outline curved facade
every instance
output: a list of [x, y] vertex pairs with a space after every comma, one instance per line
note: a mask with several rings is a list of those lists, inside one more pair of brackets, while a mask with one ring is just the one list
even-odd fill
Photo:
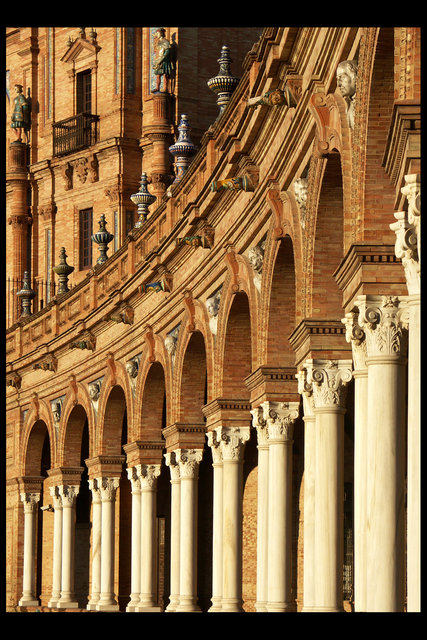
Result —
[[[29, 142], [15, 141], [8, 127], [8, 275], [18, 280], [29, 270], [37, 295], [28, 316], [12, 298], [7, 334], [7, 610], [156, 611], [419, 611], [419, 500], [420, 30], [415, 27], [201, 29], [167, 28], [165, 32], [176, 58], [168, 92], [154, 91], [150, 74], [154, 28], [99, 28], [97, 33], [62, 28], [8, 29], [7, 59], [12, 81], [32, 87], [33, 108]], [[80, 149], [72, 145], [58, 154], [56, 132], [70, 116], [79, 117], [80, 90], [89, 100], [100, 131]], [[113, 235], [107, 260], [97, 265], [98, 248], [92, 243], [91, 263], [85, 266], [83, 212], [91, 209], [92, 235], [102, 212]], [[240, 78], [223, 105], [205, 84], [217, 74], [221, 46], [230, 48], [232, 75]], [[197, 152], [178, 170], [170, 153], [182, 114], [187, 114]], [[49, 292], [40, 306], [42, 283], [48, 283], [62, 246], [73, 268], [66, 293]], [[147, 191], [157, 198], [142, 221], [130, 197], [138, 193], [142, 171], [148, 176]], [[19, 55], [29, 62], [18, 78]]]

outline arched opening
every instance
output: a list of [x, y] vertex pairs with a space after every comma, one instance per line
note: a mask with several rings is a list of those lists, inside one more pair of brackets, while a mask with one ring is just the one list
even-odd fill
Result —
[[383, 158], [386, 147], [394, 101], [394, 75], [395, 71], [394, 28], [380, 28], [375, 53], [371, 82], [366, 143], [365, 193], [364, 212], [364, 233], [363, 238], [365, 242], [383, 242], [395, 245], [395, 234], [389, 227], [394, 207], [395, 191], [389, 176], [383, 166]]
[[[40, 499], [37, 504], [37, 508], [35, 522], [36, 531], [35, 550], [35, 595], [40, 597], [41, 604], [43, 603], [50, 584], [50, 577], [47, 570], [48, 565], [44, 564], [44, 550], [47, 549], [46, 539], [51, 534], [50, 529], [51, 521], [48, 512], [44, 511], [39, 507], [49, 503], [48, 475], [47, 472], [51, 467], [50, 440], [48, 430], [46, 424], [43, 420], [37, 420], [31, 430], [28, 441], [25, 460], [25, 476], [29, 477], [40, 478]], [[24, 527], [20, 528], [23, 532]]]
[[286, 236], [280, 242], [275, 262], [272, 281], [269, 304], [267, 348], [267, 365], [281, 367], [294, 365], [295, 356], [288, 339], [295, 327], [295, 310], [296, 306], [294, 257], [292, 241], [290, 237]]
[[75, 526], [74, 553], [74, 592], [79, 608], [85, 608], [88, 602], [89, 584], [90, 549], [90, 536], [91, 526], [90, 522], [91, 494], [88, 482], [88, 472], [85, 461], [89, 456], [89, 435], [87, 414], [83, 406], [79, 404], [74, 406], [69, 416], [65, 428], [64, 461], [67, 468], [82, 468], [78, 494], [76, 498], [75, 513], [76, 513]]
[[332, 152], [328, 157], [324, 174], [317, 212], [314, 246], [312, 290], [312, 318], [318, 318], [339, 320], [342, 315], [342, 294], [333, 276], [343, 257], [343, 194], [341, 160], [340, 155]]
[[[131, 588], [131, 486], [127, 474], [125, 461], [122, 466], [118, 488], [116, 492], [115, 511], [115, 527], [116, 531], [114, 556], [118, 559], [115, 574], [115, 589], [120, 611], [125, 611], [130, 598]], [[123, 446], [127, 444], [128, 438], [127, 410], [125, 393], [121, 385], [116, 385], [111, 389], [106, 403], [104, 417], [104, 429], [102, 443], [102, 449], [103, 455], [126, 456]]]
[[181, 382], [181, 393], [180, 412], [181, 420], [191, 423], [203, 423], [205, 419], [201, 409], [206, 403], [207, 374], [205, 345], [203, 336], [199, 331], [195, 331], [192, 335], [187, 346], [184, 359]]
[[226, 331], [224, 355], [222, 381], [222, 394], [224, 398], [245, 399], [249, 399], [249, 391], [244, 381], [246, 377], [250, 375], [252, 367], [251, 328], [249, 302], [245, 293], [239, 292], [234, 297], [228, 317]]

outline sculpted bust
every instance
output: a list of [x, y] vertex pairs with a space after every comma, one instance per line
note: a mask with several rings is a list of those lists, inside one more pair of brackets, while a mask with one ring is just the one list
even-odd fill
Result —
[[354, 127], [354, 102], [356, 94], [356, 85], [358, 65], [356, 61], [352, 60], [347, 60], [340, 63], [337, 68], [337, 85], [341, 93], [347, 104], [347, 114], [348, 124], [352, 130]]

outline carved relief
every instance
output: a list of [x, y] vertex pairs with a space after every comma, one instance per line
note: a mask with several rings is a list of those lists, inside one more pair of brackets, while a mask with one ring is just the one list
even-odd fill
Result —
[[307, 178], [299, 178], [294, 181], [293, 186], [295, 197], [300, 210], [300, 219], [302, 228], [305, 228], [305, 221], [307, 204], [308, 190], [308, 182]]
[[215, 335], [217, 334], [217, 330], [218, 316], [221, 297], [222, 289], [222, 285], [213, 295], [206, 300], [206, 306], [209, 316], [209, 325], [211, 332]]
[[66, 162], [66, 164], [61, 167], [61, 175], [64, 180], [64, 188], [67, 192], [67, 190], [71, 190], [73, 187], [73, 167], [71, 163], [70, 162]]
[[269, 440], [276, 440], [292, 442], [294, 422], [298, 418], [299, 412], [299, 402], [278, 402], [268, 401], [261, 404], [263, 415], [266, 425]]
[[177, 344], [180, 325], [179, 325], [174, 329], [168, 333], [165, 339], [165, 347], [172, 359], [174, 359]]
[[263, 264], [264, 259], [265, 245], [265, 241], [262, 241], [257, 245], [249, 249], [248, 256], [249, 261], [254, 271], [254, 275], [253, 280], [254, 284], [258, 291], [261, 291], [261, 284]]
[[250, 435], [249, 427], [245, 428], [233, 427], [218, 427], [217, 433], [220, 440], [223, 460], [227, 461], [242, 461], [243, 458], [244, 446], [249, 439]]

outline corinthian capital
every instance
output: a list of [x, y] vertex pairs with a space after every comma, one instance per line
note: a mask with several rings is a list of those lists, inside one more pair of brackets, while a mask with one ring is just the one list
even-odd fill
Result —
[[109, 501], [114, 501], [117, 488], [118, 488], [120, 483], [119, 478], [115, 478], [103, 477], [100, 481], [100, 486], [99, 486], [101, 497], [102, 502]]
[[405, 354], [407, 342], [408, 315], [407, 304], [405, 300], [400, 299], [396, 296], [385, 296], [367, 295], [358, 297], [355, 302], [359, 310], [358, 322], [365, 332], [368, 357], [383, 356], [400, 356]]
[[358, 323], [358, 312], [350, 312], [345, 315], [345, 317], [341, 320], [346, 328], [346, 339], [352, 346], [353, 359], [355, 372], [366, 368], [366, 359], [367, 351], [365, 333]]
[[213, 464], [222, 464], [222, 452], [220, 446], [220, 442], [218, 439], [217, 434], [215, 430], [207, 433], [207, 438], [208, 444], [211, 449]]
[[267, 423], [264, 417], [263, 407], [261, 406], [251, 410], [252, 418], [252, 425], [257, 431], [258, 447], [264, 447], [268, 445], [268, 434]]
[[62, 507], [69, 507], [74, 506], [80, 487], [77, 485], [62, 485], [58, 487], [58, 492], [62, 500]]
[[177, 462], [179, 465], [180, 475], [181, 479], [186, 478], [197, 479], [199, 466], [203, 456], [203, 449], [177, 449], [175, 452]]
[[269, 441], [273, 441], [292, 442], [293, 438], [293, 429], [294, 423], [299, 414], [299, 402], [278, 402], [268, 401], [261, 404], [263, 411], [267, 427]]
[[307, 382], [312, 385], [314, 408], [337, 407], [345, 408], [347, 385], [352, 379], [352, 360], [306, 360], [307, 376]]
[[303, 368], [296, 373], [295, 376], [298, 381], [298, 393], [302, 395], [303, 401], [303, 409], [305, 417], [312, 417], [313, 415], [314, 404], [312, 383], [308, 381], [308, 370], [304, 364]]
[[32, 492], [23, 492], [20, 494], [21, 500], [24, 505], [24, 512], [29, 513], [34, 512], [37, 505], [40, 499], [40, 493]]
[[140, 464], [142, 465], [137, 465], [140, 477], [141, 489], [142, 490], [146, 489], [151, 490], [155, 488], [157, 483], [157, 479], [160, 474], [161, 469], [160, 464]]
[[395, 250], [396, 257], [401, 258], [405, 274], [409, 294], [420, 294], [420, 281], [419, 238], [418, 236], [419, 228], [409, 221], [409, 212], [402, 211], [394, 213], [397, 222], [390, 224], [390, 229], [394, 231], [396, 235]]
[[218, 429], [221, 440], [221, 447], [223, 456], [223, 460], [230, 461], [242, 461], [245, 442], [249, 440], [250, 434], [250, 427], [222, 427]]

